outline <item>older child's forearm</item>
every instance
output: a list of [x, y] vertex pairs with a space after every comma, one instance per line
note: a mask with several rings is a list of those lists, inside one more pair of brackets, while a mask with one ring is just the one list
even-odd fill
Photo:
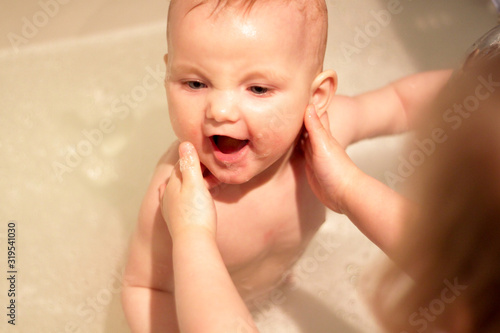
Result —
[[193, 228], [186, 231], [174, 238], [173, 247], [173, 256], [177, 313], [180, 330], [185, 333], [212, 332], [258, 332], [249, 313], [232, 280], [222, 259], [214, 237], [202, 229]]
[[408, 200], [381, 182], [365, 174], [361, 170], [355, 179], [354, 183], [349, 186], [345, 193], [345, 201], [343, 207], [343, 213], [347, 215], [352, 222], [356, 225], [358, 229], [387, 254], [390, 256], [395, 245], [399, 241], [404, 217], [412, 205]]
[[409, 205], [405, 199], [387, 186], [362, 172], [353, 162], [325, 126], [329, 122], [325, 116], [321, 122], [313, 106], [309, 106], [306, 111], [304, 122], [308, 134], [302, 141], [302, 147], [306, 161], [306, 172], [310, 186], [320, 201], [335, 212], [346, 214], [355, 225], [371, 240], [389, 254], [400, 234], [403, 213]]
[[354, 115], [356, 130], [349, 143], [352, 143], [363, 139], [386, 135], [398, 134], [413, 129], [419, 119], [426, 111], [426, 107], [437, 95], [449, 79], [453, 70], [437, 70], [411, 75], [394, 82], [382, 88], [362, 94], [353, 98], [353, 103], [356, 104]]
[[173, 295], [168, 292], [147, 287], [134, 286], [125, 284], [122, 291], [123, 308], [130, 328], [132, 333], [141, 333], [160, 332], [173, 333], [178, 332], [175, 310], [175, 304]]

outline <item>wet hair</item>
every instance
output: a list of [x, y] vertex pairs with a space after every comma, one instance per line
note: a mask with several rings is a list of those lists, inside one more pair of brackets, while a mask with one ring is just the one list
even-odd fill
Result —
[[[235, 7], [241, 10], [243, 14], [249, 14], [254, 6], [272, 2], [275, 2], [286, 5], [295, 5], [304, 16], [307, 23], [307, 29], [311, 30], [310, 36], [319, 36], [316, 44], [318, 60], [318, 65], [322, 68], [326, 51], [328, 32], [328, 13], [325, 0], [199, 0], [194, 2], [192, 10], [197, 7], [212, 2], [216, 3], [211, 14], [216, 15], [228, 7]], [[170, 0], [168, 15], [168, 23], [170, 20], [172, 9], [178, 3], [187, 0]], [[167, 22], [167, 39], [169, 36], [170, 27]]]
[[[402, 238], [393, 257], [397, 265], [393, 265], [384, 273], [374, 293], [373, 308], [389, 332], [432, 332], [432, 324], [451, 332], [474, 332], [487, 333], [500, 332], [500, 212], [500, 56], [492, 57], [481, 57], [478, 61], [468, 62], [467, 68], [452, 78], [433, 105], [430, 120], [416, 132], [418, 142], [431, 138], [435, 129], [441, 129], [445, 133], [433, 152], [417, 170], [409, 189], [420, 207], [406, 218]], [[463, 113], [454, 113], [452, 118], [449, 110], [462, 106]]]

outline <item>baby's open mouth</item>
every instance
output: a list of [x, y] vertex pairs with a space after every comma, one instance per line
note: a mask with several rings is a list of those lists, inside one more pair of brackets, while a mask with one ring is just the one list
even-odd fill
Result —
[[225, 136], [216, 135], [211, 137], [212, 140], [214, 144], [218, 149], [218, 150], [224, 154], [231, 154], [235, 153], [239, 151], [246, 146], [249, 142], [249, 140], [240, 140]]

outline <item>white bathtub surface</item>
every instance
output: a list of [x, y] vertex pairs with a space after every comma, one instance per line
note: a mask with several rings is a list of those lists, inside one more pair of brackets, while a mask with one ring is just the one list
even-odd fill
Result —
[[[102, 24], [103, 30], [86, 28], [108, 16], [117, 5], [110, 0], [99, 6], [89, 3], [94, 12], [78, 12], [82, 2], [73, 0], [73, 11], [66, 7], [45, 27], [46, 34], [42, 40], [30, 40], [16, 52], [5, 41], [0, 52], [0, 217], [0, 271], [7, 272], [5, 244], [8, 221], [17, 220], [17, 267], [18, 271], [17, 326], [7, 325], [3, 312], [0, 327], [1, 332], [128, 332], [119, 301], [120, 275], [124, 266], [128, 239], [134, 226], [139, 205], [156, 161], [173, 139], [169, 124], [161, 74], [163, 70], [162, 56], [166, 51], [164, 25], [154, 13], [151, 21], [136, 17], [130, 0], [122, 14], [133, 22], [132, 26]], [[380, 86], [398, 77], [423, 70], [451, 66], [459, 62], [467, 46], [494, 24], [496, 17], [490, 10], [488, 1], [468, 0], [400, 1], [400, 12], [390, 16], [390, 22], [376, 19], [390, 1], [364, 0], [330, 0], [330, 36], [326, 66], [339, 72], [339, 93], [354, 94]], [[382, 254], [344, 217], [331, 213], [328, 220], [295, 269], [295, 285], [279, 289], [279, 301], [265, 301], [257, 305], [255, 315], [262, 332], [378, 332], [360, 292], [362, 276], [371, 274], [373, 260]], [[348, 150], [352, 157], [365, 170], [383, 181], [385, 171], [394, 171], [402, 138], [384, 138], [359, 144]], [[7, 282], [3, 277], [0, 281], [0, 304], [5, 310]], [[17, 19], [38, 9], [36, 4], [23, 11], [17, 8]], [[4, 31], [17, 31], [19, 21], [11, 18], [11, 25]], [[357, 33], [373, 29], [363, 43]], [[60, 31], [66, 27], [80, 31], [64, 36]], [[79, 20], [79, 29], [70, 24]], [[137, 9], [145, 4], [136, 2]]]

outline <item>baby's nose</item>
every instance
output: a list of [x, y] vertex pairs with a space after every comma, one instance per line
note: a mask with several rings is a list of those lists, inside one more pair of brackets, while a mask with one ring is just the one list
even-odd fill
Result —
[[239, 118], [239, 109], [237, 105], [237, 100], [236, 96], [233, 92], [227, 91], [213, 91], [210, 96], [206, 114], [206, 118], [215, 120], [217, 122], [236, 122]]

